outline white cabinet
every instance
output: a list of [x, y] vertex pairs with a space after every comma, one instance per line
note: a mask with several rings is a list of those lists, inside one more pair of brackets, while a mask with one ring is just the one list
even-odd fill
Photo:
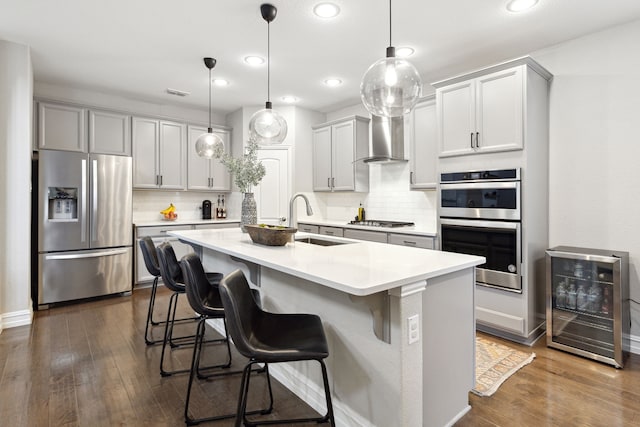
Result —
[[[196, 152], [195, 145], [198, 137], [208, 131], [207, 127], [192, 126], [188, 126], [188, 138], [187, 153], [188, 167], [187, 186], [188, 190], [230, 191], [231, 191], [231, 179], [226, 167], [220, 163], [218, 159], [208, 159], [200, 157]], [[224, 143], [225, 151], [229, 151], [230, 145], [229, 131], [220, 129], [213, 128], [212, 131], [221, 138]]]
[[437, 181], [437, 159], [438, 155], [436, 107], [435, 97], [434, 95], [421, 99], [408, 117], [409, 126], [410, 166], [410, 189], [435, 189]]
[[178, 260], [188, 253], [194, 252], [190, 245], [182, 243], [176, 238], [167, 235], [168, 231], [190, 230], [193, 227], [190, 225], [184, 225], [180, 226], [162, 226], [136, 227], [136, 237], [135, 241], [136, 247], [135, 262], [134, 260], [135, 270], [135, 285], [152, 281], [153, 277], [146, 268], [139, 242], [142, 237], [148, 236], [152, 238], [153, 242], [156, 247], [161, 244], [168, 241], [172, 246], [176, 254]]
[[79, 152], [87, 152], [87, 144], [86, 123], [87, 111], [85, 108], [63, 104], [44, 102], [38, 102], [38, 148]]
[[175, 231], [195, 229], [208, 229], [235, 228], [239, 227], [239, 222], [230, 222], [226, 223], [212, 223], [196, 224], [178, 225], [168, 224], [165, 226], [135, 226], [135, 241], [136, 249], [134, 262], [135, 280], [136, 285], [152, 281], [153, 277], [146, 268], [139, 242], [142, 237], [150, 236], [156, 246], [168, 241], [172, 246], [176, 254], [177, 259], [180, 260], [184, 255], [194, 252], [193, 248], [188, 244], [180, 242], [177, 238], [166, 235], [170, 231]]
[[[524, 120], [528, 81], [527, 76], [529, 72], [536, 72], [531, 67], [537, 65], [528, 58], [522, 58], [483, 71], [433, 84], [436, 89], [436, 98], [438, 125], [439, 153], [440, 157], [524, 149]], [[551, 76], [543, 75], [546, 79]]]
[[319, 234], [332, 236], [343, 237], [344, 235], [344, 229], [339, 227], [320, 226], [319, 229]]
[[428, 249], [435, 249], [434, 238], [425, 236], [412, 235], [400, 233], [388, 233], [388, 243], [398, 245]]
[[303, 232], [318, 234], [319, 232], [319, 226], [315, 225], [298, 223], [297, 226], [298, 231]]
[[88, 139], [90, 152], [102, 154], [113, 155], [131, 156], [131, 129], [130, 124], [131, 120], [131, 116], [126, 114], [116, 112], [101, 110], [89, 110], [89, 135]]
[[186, 188], [186, 133], [184, 124], [148, 118], [132, 117], [133, 139], [133, 184], [135, 188], [182, 190]]
[[368, 184], [369, 178], [368, 167], [363, 161], [355, 161], [367, 157], [369, 138], [369, 118], [355, 116], [345, 118], [313, 127], [313, 191], [368, 191]]
[[360, 240], [376, 242], [383, 243], [387, 243], [387, 232], [380, 232], [364, 230], [357, 230], [348, 228], [344, 230], [344, 238], [350, 238]]

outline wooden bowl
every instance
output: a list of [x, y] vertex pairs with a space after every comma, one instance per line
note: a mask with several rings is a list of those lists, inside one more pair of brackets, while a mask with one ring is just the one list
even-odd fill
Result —
[[297, 233], [297, 228], [252, 224], [244, 225], [250, 237], [254, 243], [270, 246], [283, 246], [288, 242], [293, 241], [293, 234]]

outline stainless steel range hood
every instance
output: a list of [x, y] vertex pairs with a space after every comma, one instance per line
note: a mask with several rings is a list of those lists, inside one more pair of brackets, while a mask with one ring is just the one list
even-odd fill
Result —
[[371, 121], [371, 137], [369, 143], [369, 156], [362, 160], [366, 163], [379, 163], [404, 162], [408, 161], [404, 157], [404, 120], [403, 116], [390, 118], [377, 116], [373, 115]]

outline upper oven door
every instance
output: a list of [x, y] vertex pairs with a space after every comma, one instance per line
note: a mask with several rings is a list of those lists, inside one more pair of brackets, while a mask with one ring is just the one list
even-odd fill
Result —
[[440, 217], [472, 218], [477, 219], [521, 220], [520, 203], [520, 181], [511, 181], [509, 182], [485, 182], [463, 183], [441, 183], [440, 188]]

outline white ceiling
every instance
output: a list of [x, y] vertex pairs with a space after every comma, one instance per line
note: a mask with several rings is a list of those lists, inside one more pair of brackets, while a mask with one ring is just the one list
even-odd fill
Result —
[[[262, 1], [236, 0], [0, 0], [0, 39], [31, 45], [35, 79], [39, 82], [95, 90], [154, 102], [206, 108], [208, 100], [208, 72], [201, 59], [207, 55], [219, 60], [211, 75], [229, 80], [231, 85], [213, 90], [213, 110], [221, 113], [233, 111], [242, 106], [261, 105], [266, 101], [266, 66], [254, 68], [246, 65], [242, 59], [249, 54], [266, 56], [267, 25], [260, 16], [259, 7]], [[393, 0], [393, 45], [412, 45], [417, 51], [410, 59], [420, 72], [425, 84], [460, 73], [526, 54], [579, 36], [640, 18], [640, 0], [540, 0], [536, 8], [526, 13], [514, 14], [505, 10], [506, 0]], [[341, 15], [331, 20], [314, 17], [312, 7], [321, 0], [273, 0], [279, 14], [271, 26], [271, 99], [276, 109], [283, 95], [297, 95], [299, 106], [325, 112], [359, 102], [359, 82], [369, 65], [384, 56], [389, 36], [387, 0], [331, 0], [341, 7]], [[340, 88], [328, 88], [321, 83], [328, 77], [339, 77], [345, 82]], [[182, 98], [166, 94], [167, 87], [191, 92], [189, 96]]]

